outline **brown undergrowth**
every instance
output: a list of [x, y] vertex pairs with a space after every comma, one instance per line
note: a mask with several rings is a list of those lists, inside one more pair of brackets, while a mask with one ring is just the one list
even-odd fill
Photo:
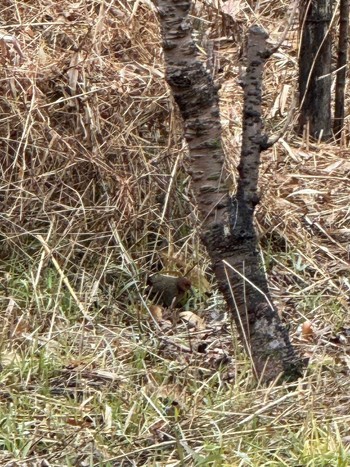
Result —
[[[165, 83], [156, 12], [152, 2], [43, 2], [7, 3], [2, 12], [1, 79], [0, 83], [1, 219], [1, 304], [0, 457], [2, 465], [97, 465], [106, 466], [135, 465], [348, 465], [349, 381], [349, 187], [348, 128], [341, 145], [312, 142], [293, 134], [293, 120], [279, 142], [263, 156], [261, 171], [261, 201], [256, 218], [271, 291], [301, 353], [310, 360], [308, 372], [296, 387], [261, 387], [255, 382], [216, 290], [205, 253], [199, 242], [197, 218], [192, 202], [181, 123]], [[272, 45], [279, 40], [289, 20], [289, 5], [276, 1], [260, 3], [259, 8], [245, 2], [228, 2], [225, 15], [210, 3], [197, 3], [192, 16], [201, 53], [221, 87], [222, 124], [227, 163], [234, 173], [240, 150], [242, 95], [238, 82], [244, 59], [238, 58], [247, 27], [256, 21], [268, 29]], [[298, 40], [295, 25], [267, 66], [265, 83], [266, 129], [271, 134], [279, 131], [288, 117], [296, 88]], [[176, 275], [189, 274], [196, 291], [185, 307], [206, 321], [200, 327], [179, 317], [159, 321], [150, 314], [145, 284], [148, 273], [158, 270]], [[23, 59], [14, 45], [13, 37], [17, 37]]]

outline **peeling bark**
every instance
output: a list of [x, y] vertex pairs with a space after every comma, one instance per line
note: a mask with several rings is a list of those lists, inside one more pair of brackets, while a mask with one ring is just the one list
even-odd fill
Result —
[[271, 302], [253, 223], [255, 207], [259, 200], [257, 186], [261, 151], [268, 146], [268, 140], [262, 133], [261, 110], [261, 89], [263, 65], [269, 54], [266, 48], [266, 33], [256, 26], [251, 29], [248, 45], [248, 67], [244, 84], [245, 96], [242, 152], [239, 167], [239, 181], [236, 196], [230, 198], [227, 180], [230, 175], [224, 170], [224, 155], [222, 143], [218, 91], [210, 75], [198, 59], [196, 47], [191, 36], [191, 26], [187, 17], [191, 4], [191, 0], [158, 0], [158, 7], [161, 23], [167, 79], [184, 121], [185, 135], [189, 149], [189, 171], [192, 176], [192, 183], [202, 223], [202, 239], [210, 256], [219, 287], [223, 294], [239, 331], [241, 339], [252, 360], [257, 377], [263, 380], [272, 380], [282, 373], [286, 377], [293, 379], [301, 375], [302, 365], [289, 341], [288, 334]]

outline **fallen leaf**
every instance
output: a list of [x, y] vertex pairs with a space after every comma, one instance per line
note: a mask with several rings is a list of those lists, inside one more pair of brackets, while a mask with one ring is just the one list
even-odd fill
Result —
[[163, 309], [161, 306], [155, 305], [151, 305], [150, 307], [149, 305], [149, 310], [154, 319], [158, 322], [162, 321], [163, 317]]
[[204, 320], [200, 317], [194, 313], [190, 311], [185, 311], [187, 312], [182, 312], [178, 315], [191, 326], [195, 327], [198, 330], [203, 330], [206, 328]]
[[312, 338], [314, 335], [314, 331], [312, 325], [313, 324], [309, 321], [305, 321], [302, 325], [302, 336], [306, 338]]
[[235, 20], [237, 15], [241, 10], [241, 1], [233, 0], [227, 0], [223, 5], [221, 9], [223, 13], [224, 13], [230, 16]]

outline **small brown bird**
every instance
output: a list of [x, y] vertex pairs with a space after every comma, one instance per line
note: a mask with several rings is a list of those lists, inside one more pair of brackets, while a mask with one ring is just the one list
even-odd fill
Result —
[[176, 277], [157, 274], [148, 278], [148, 284], [150, 287], [150, 297], [160, 304], [166, 307], [174, 306], [174, 307], [180, 303], [187, 291], [191, 290], [191, 282], [188, 278], [184, 277]]

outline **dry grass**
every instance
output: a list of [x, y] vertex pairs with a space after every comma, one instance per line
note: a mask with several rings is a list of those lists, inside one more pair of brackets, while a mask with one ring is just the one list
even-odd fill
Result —
[[[185, 163], [186, 152], [180, 122], [164, 80], [157, 18], [150, 2], [46, 2], [7, 2], [2, 12], [3, 31], [18, 38], [24, 57], [22, 61], [11, 43], [1, 48], [0, 146], [1, 150], [1, 310], [0, 463], [5, 466], [124, 466], [139, 465], [349, 466], [349, 237], [349, 201], [350, 197], [348, 131], [341, 148], [333, 144], [315, 144], [296, 136], [291, 129], [263, 158], [261, 177], [262, 202], [256, 219], [273, 295], [290, 329], [294, 343], [310, 361], [308, 373], [297, 386], [260, 387], [254, 380], [247, 360], [225, 315], [223, 303], [216, 292], [205, 255], [198, 238], [196, 218]], [[262, 1], [258, 12], [242, 1], [234, 24], [210, 4], [197, 3], [194, 15], [197, 37], [204, 50], [208, 32], [218, 47], [214, 68], [221, 87], [222, 119], [228, 166], [234, 170], [240, 151], [241, 90], [237, 84], [239, 73], [239, 46], [226, 37], [231, 26], [238, 42], [255, 20], [268, 28], [272, 42], [277, 42], [288, 21], [289, 4]], [[206, 319], [205, 330], [189, 329], [185, 323], [159, 325], [150, 315], [143, 286], [148, 272], [159, 269], [176, 274], [190, 273], [197, 292], [186, 307]], [[293, 31], [267, 65], [265, 83], [266, 127], [271, 133], [282, 127], [296, 87], [297, 37]], [[299, 327], [310, 320], [313, 332], [303, 333]]]

